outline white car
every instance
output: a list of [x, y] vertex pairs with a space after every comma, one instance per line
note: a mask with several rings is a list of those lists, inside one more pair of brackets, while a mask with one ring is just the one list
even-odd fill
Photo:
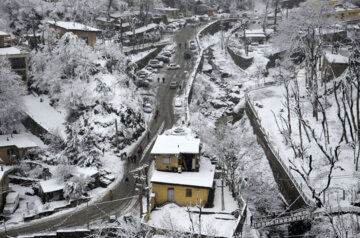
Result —
[[146, 71], [147, 70], [153, 73], [157, 73], [160, 71], [156, 68], [152, 68], [150, 65], [146, 67]]
[[149, 65], [153, 68], [162, 68], [164, 63], [161, 61], [154, 59], [152, 60], [150, 60]]
[[169, 70], [175, 70], [180, 68], [180, 65], [174, 64], [169, 64], [168, 67]]
[[174, 102], [175, 107], [182, 107], [182, 100], [179, 98], [175, 98], [175, 104]]
[[151, 113], [152, 112], [152, 108], [150, 103], [145, 103], [143, 107], [143, 111], [147, 113]]

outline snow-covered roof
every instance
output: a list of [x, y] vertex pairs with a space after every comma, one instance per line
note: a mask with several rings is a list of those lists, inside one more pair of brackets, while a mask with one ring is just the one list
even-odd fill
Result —
[[264, 31], [261, 29], [249, 29], [251, 30], [247, 30], [245, 31], [246, 35], [251, 34], [255, 34], [264, 35]]
[[90, 177], [95, 175], [99, 172], [97, 168], [93, 167], [75, 167], [73, 173], [73, 174], [78, 176], [79, 175], [84, 174], [82, 175], [86, 176]]
[[332, 63], [347, 64], [348, 64], [348, 57], [347, 57], [340, 55], [333, 54], [329, 53], [326, 53], [325, 56], [328, 62]]
[[[58, 135], [63, 139], [66, 140], [67, 136], [65, 130], [65, 126], [64, 124], [66, 115], [62, 114], [49, 105], [49, 99], [45, 96], [36, 97], [30, 94], [22, 97], [24, 104], [26, 113], [41, 126], [46, 130], [53, 134]], [[44, 99], [41, 103], [40, 98]]]
[[[158, 24], [152, 23], [150, 24], [149, 24], [146, 26], [145, 26], [135, 29], [135, 34], [137, 34], [145, 32], [156, 28], [157, 26], [158, 28]], [[127, 35], [132, 35], [133, 33], [132, 31], [128, 31], [124, 33]]]
[[43, 192], [46, 193], [58, 191], [62, 190], [64, 188], [64, 184], [60, 183], [61, 182], [56, 179], [52, 179], [44, 181], [43, 181], [39, 183]]
[[67, 30], [71, 30], [86, 31], [96, 32], [100, 32], [102, 30], [88, 26], [85, 25], [80, 23], [74, 22], [56, 21], [48, 21], [48, 23]]
[[169, 7], [165, 8], [154, 8], [154, 10], [163, 11], [179, 11], [179, 9], [178, 8], [174, 8]]
[[110, 14], [110, 17], [115, 18], [119, 18], [128, 17], [132, 16], [139, 15], [140, 12], [138, 11], [127, 11], [125, 12], [115, 12]]
[[0, 48], [0, 55], [10, 55], [21, 54], [21, 52], [18, 48], [14, 47], [7, 47], [3, 48]]
[[159, 135], [156, 140], [151, 152], [151, 154], [178, 154], [182, 153], [195, 154], [199, 154], [200, 140], [189, 135]]
[[4, 135], [0, 135], [0, 147], [11, 146], [15, 146], [18, 148], [28, 148], [39, 147], [43, 148], [46, 147], [42, 141], [37, 137], [31, 134], [23, 133], [24, 134], [20, 134]]
[[0, 36], [7, 36], [5, 37], [10, 36], [10, 34], [2, 31], [0, 31]]
[[215, 166], [211, 164], [210, 160], [206, 159], [200, 159], [200, 165], [199, 172], [185, 172], [179, 173], [171, 172], [167, 172], [155, 170], [153, 171], [153, 175], [151, 179], [151, 183], [162, 183], [169, 184], [184, 185], [198, 187], [202, 187], [211, 188], [213, 185], [215, 170]]

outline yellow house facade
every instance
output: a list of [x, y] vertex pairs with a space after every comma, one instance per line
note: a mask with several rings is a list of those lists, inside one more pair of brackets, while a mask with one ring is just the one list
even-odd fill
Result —
[[154, 198], [155, 205], [159, 205], [163, 204], [167, 202], [173, 202], [178, 204], [182, 206], [191, 205], [196, 205], [198, 204], [205, 205], [207, 202], [209, 194], [211, 188], [207, 188], [195, 187], [183, 185], [167, 184], [153, 183], [152, 186], [153, 192], [155, 195], [155, 200]]
[[53, 28], [58, 31], [60, 37], [64, 35], [64, 34], [68, 32], [72, 32], [73, 34], [77, 35], [78, 38], [83, 39], [86, 43], [92, 47], [96, 44], [97, 34], [102, 32], [99, 29], [87, 26], [80, 23], [73, 22], [55, 21], [48, 21], [49, 25]]

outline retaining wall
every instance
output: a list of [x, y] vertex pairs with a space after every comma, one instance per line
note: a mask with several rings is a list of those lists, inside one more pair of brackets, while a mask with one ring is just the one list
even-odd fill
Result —
[[151, 59], [155, 58], [161, 51], [164, 47], [166, 45], [161, 45], [163, 46], [158, 46], [157, 49], [152, 52], [143, 58], [137, 61], [136, 60], [137, 67], [138, 65], [138, 70], [139, 70], [145, 67]]
[[40, 138], [49, 132], [45, 129], [41, 126], [29, 116], [26, 116], [26, 118], [22, 120], [22, 124], [33, 134]]
[[252, 109], [248, 101], [246, 101], [245, 108], [246, 113], [249, 118], [251, 124], [253, 128], [254, 133], [256, 134], [258, 143], [261, 145], [266, 155], [273, 173], [275, 180], [279, 187], [280, 191], [289, 204], [292, 204], [295, 200], [295, 202], [291, 207], [291, 209], [297, 209], [302, 207], [306, 207], [307, 205], [296, 188], [295, 187], [290, 178], [282, 166], [278, 161], [276, 156], [273, 152], [271, 148], [266, 139], [265, 135], [261, 129], [260, 123], [258, 122], [257, 118]]
[[241, 69], [246, 70], [253, 62], [253, 58], [244, 58], [241, 56], [237, 54], [228, 46], [227, 45], [227, 49], [229, 53], [235, 64], [241, 68]]

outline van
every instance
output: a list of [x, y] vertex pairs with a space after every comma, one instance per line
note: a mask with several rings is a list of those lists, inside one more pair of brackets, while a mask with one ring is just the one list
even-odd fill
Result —
[[6, 203], [4, 207], [3, 212], [5, 214], [12, 214], [16, 210], [19, 205], [19, 193], [17, 192], [11, 192], [7, 194], [6, 199]]

